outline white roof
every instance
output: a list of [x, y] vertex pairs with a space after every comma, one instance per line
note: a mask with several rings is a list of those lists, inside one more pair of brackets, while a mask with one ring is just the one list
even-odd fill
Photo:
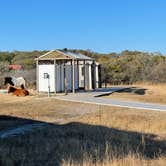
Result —
[[65, 54], [76, 59], [83, 59], [87, 60], [91, 60], [93, 59], [80, 53], [75, 53], [67, 51], [66, 52], [62, 52]]

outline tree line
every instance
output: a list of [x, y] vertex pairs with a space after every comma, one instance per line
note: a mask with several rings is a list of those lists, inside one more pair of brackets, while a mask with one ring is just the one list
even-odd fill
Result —
[[105, 83], [103, 82], [114, 84], [132, 84], [138, 82], [142, 82], [161, 83], [165, 83], [166, 81], [166, 56], [160, 53], [150, 53], [138, 51], [133, 51], [125, 50], [120, 53], [114, 53], [114, 52], [106, 54], [102, 54], [93, 52], [89, 50], [73, 50], [73, 51], [82, 53], [95, 59], [102, 65], [102, 82]]
[[[101, 64], [102, 68], [102, 82], [114, 84], [132, 84], [136, 82], [144, 82], [161, 83], [165, 83], [166, 81], [166, 56], [160, 53], [150, 53], [138, 51], [131, 51], [127, 50], [123, 51], [120, 53], [114, 53], [114, 52], [106, 54], [98, 53], [94, 52], [90, 50], [83, 50], [73, 49], [69, 51], [76, 52], [78, 52], [91, 57], [93, 58]], [[47, 50], [43, 50], [45, 51], [37, 51], [25, 52], [21, 51], [5, 52], [0, 52], [0, 74], [3, 75], [3, 73], [8, 72], [12, 72], [6, 67], [10, 64], [19, 64], [23, 66], [24, 70], [28, 70], [30, 71], [36, 67], [35, 65], [35, 61], [34, 59], [47, 52]]]

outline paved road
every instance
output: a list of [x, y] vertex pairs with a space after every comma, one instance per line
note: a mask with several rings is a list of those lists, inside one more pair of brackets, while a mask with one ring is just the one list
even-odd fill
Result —
[[77, 102], [88, 103], [102, 105], [113, 106], [124, 107], [131, 108], [142, 109], [158, 111], [166, 111], [166, 105], [154, 104], [139, 102], [119, 100], [120, 99], [111, 99], [99, 97], [100, 96], [102, 96], [106, 94], [111, 94], [111, 93], [121, 89], [124, 89], [122, 88], [110, 88], [108, 89], [103, 89], [96, 92], [90, 92], [74, 93], [76, 94], [69, 93], [68, 95], [64, 96], [56, 96], [55, 98], [57, 99], [71, 101]]

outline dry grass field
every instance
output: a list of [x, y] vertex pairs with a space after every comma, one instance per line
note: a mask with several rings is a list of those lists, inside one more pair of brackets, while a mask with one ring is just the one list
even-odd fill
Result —
[[0, 115], [11, 116], [28, 119], [37, 120], [45, 122], [54, 122], [61, 119], [71, 119], [77, 116], [87, 112], [92, 112], [96, 110], [98, 106], [92, 105], [94, 106], [76, 103], [66, 102], [54, 99], [53, 97], [48, 99], [47, 95], [43, 96], [39, 95], [33, 95], [25, 97], [18, 97], [7, 94], [0, 94]]
[[9, 128], [25, 124], [29, 121], [34, 123], [40, 121], [49, 123], [49, 125], [26, 134], [11, 138], [0, 140], [0, 165], [5, 166], [13, 166], [17, 165], [28, 166], [32, 165], [35, 166], [49, 166], [53, 165], [58, 166], [141, 166], [165, 166], [166, 160], [166, 112], [149, 111], [115, 107], [101, 106], [89, 104], [77, 103], [62, 101], [51, 98], [35, 95], [27, 97], [16, 97], [5, 94], [0, 94], [0, 125], [3, 126], [0, 130]]
[[123, 91], [116, 92], [106, 97], [109, 98], [115, 98], [123, 100], [127, 100], [136, 101], [152, 103], [166, 104], [166, 84], [154, 84], [156, 85], [150, 84], [134, 84], [136, 85], [128, 86], [124, 86], [124, 87], [128, 88]]

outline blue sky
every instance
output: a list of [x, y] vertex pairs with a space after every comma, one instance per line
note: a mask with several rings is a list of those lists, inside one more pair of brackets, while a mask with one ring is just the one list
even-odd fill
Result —
[[93, 51], [106, 53], [111, 52], [119, 52], [126, 49], [133, 50], [138, 50], [152, 52], [161, 52], [166, 54], [166, 0], [0, 0], [0, 50], [23, 50], [27, 51], [34, 50], [41, 50], [61, 48], [92, 49]]

